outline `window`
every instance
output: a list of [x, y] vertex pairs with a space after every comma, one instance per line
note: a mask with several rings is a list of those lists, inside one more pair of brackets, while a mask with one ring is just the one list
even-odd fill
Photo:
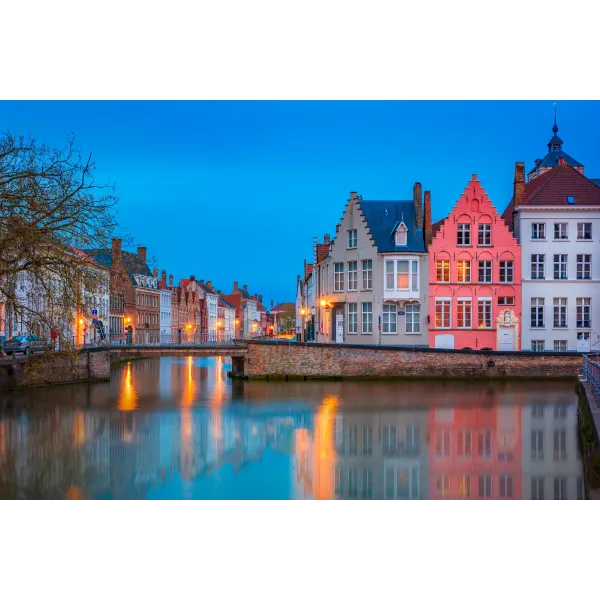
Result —
[[396, 305], [383, 304], [383, 323], [382, 334], [397, 334], [397, 314]]
[[441, 475], [436, 477], [436, 496], [439, 498], [449, 497], [449, 475]]
[[554, 254], [554, 279], [567, 279], [567, 255], [563, 254]]
[[541, 280], [545, 279], [544, 265], [545, 259], [545, 255], [541, 254], [531, 254], [531, 280]]
[[554, 429], [554, 460], [566, 460], [567, 455], [566, 452], [566, 430], [561, 428], [562, 429]]
[[470, 224], [458, 224], [457, 233], [457, 246], [471, 246], [471, 228]]
[[409, 289], [409, 261], [397, 261], [396, 265], [397, 267], [397, 280], [396, 289], [405, 290]]
[[418, 291], [419, 288], [418, 283], [418, 262], [416, 261], [411, 261], [411, 279], [412, 291]]
[[554, 477], [554, 500], [567, 500], [567, 481], [566, 477]]
[[514, 494], [513, 489], [513, 479], [512, 475], [504, 474], [500, 474], [500, 498], [513, 498]]
[[557, 419], [562, 419], [566, 418], [566, 404], [564, 403], [559, 403], [554, 406], [554, 418]]
[[446, 283], [450, 281], [450, 267], [449, 260], [436, 260], [436, 282], [442, 282]]
[[483, 429], [479, 431], [478, 442], [478, 453], [480, 458], [491, 458], [492, 454], [492, 433], [490, 429]]
[[450, 458], [450, 429], [438, 429], [435, 434], [435, 439], [436, 457], [441, 458]]
[[587, 279], [591, 279], [591, 255], [577, 255], [577, 279], [580, 280]]
[[390, 499], [394, 498], [395, 494], [395, 480], [394, 482], [395, 474], [395, 469], [392, 467], [386, 467], [384, 474], [385, 496], [386, 499]]
[[348, 291], [354, 291], [358, 290], [358, 265], [357, 261], [348, 261]]
[[363, 478], [362, 497], [365, 499], [371, 499], [373, 496], [373, 485], [372, 468], [363, 468]]
[[339, 292], [344, 291], [344, 263], [334, 263], [334, 291]]
[[357, 322], [357, 309], [358, 305], [355, 301], [354, 303], [348, 303], [348, 333], [353, 334], [358, 333]]
[[532, 340], [531, 345], [531, 350], [534, 352], [544, 352], [545, 350], [545, 344], [544, 340]]
[[363, 425], [362, 438], [362, 454], [369, 457], [372, 453], [372, 427], [369, 425]]
[[567, 352], [567, 348], [568, 348], [566, 340], [555, 340], [554, 343], [554, 347], [553, 345], [554, 352]]
[[458, 261], [457, 274], [457, 279], [459, 283], [471, 283], [471, 261], [461, 260], [463, 261]]
[[545, 484], [544, 477], [531, 477], [531, 500], [545, 500]]
[[576, 324], [577, 328], [591, 328], [591, 298], [576, 298], [576, 319], [577, 323]]
[[513, 283], [514, 279], [513, 280], [514, 267], [513, 269], [514, 264], [512, 260], [505, 261], [500, 261], [500, 283]]
[[514, 306], [515, 302], [515, 298], [513, 297], [498, 297], [498, 305], [501, 306]]
[[544, 430], [531, 430], [531, 461], [540, 461], [544, 459], [544, 449], [543, 438]]
[[343, 493], [343, 471], [341, 467], [336, 467], [335, 470], [335, 494], [338, 495], [342, 495]]
[[358, 429], [357, 425], [352, 425], [348, 427], [348, 454], [354, 456], [357, 454], [358, 444]]
[[450, 328], [450, 319], [451, 301], [444, 299], [445, 300], [436, 299], [435, 304], [435, 308], [436, 328]]
[[478, 224], [478, 246], [491, 246], [491, 224]]
[[577, 240], [592, 240], [592, 223], [577, 223]]
[[395, 236], [395, 242], [396, 246], [407, 246], [407, 228], [402, 222], [396, 231]]
[[464, 474], [458, 476], [458, 493], [459, 497], [466, 498], [470, 498], [471, 494], [471, 487], [470, 485], [471, 481], [470, 474]]
[[554, 240], [568, 240], [568, 223], [554, 223]]
[[553, 298], [554, 314], [554, 328], [567, 328], [567, 298]]
[[362, 302], [362, 334], [368, 334], [372, 333], [372, 302]]
[[407, 334], [416, 334], [420, 333], [420, 304], [406, 304], [405, 307], [405, 313], [406, 317], [405, 322], [405, 329]]
[[358, 472], [356, 468], [348, 468], [348, 496], [351, 498], [358, 498]]
[[544, 328], [544, 298], [531, 298], [531, 328]]
[[362, 260], [362, 290], [368, 290], [372, 289], [372, 260], [371, 259], [367, 260]]
[[471, 443], [472, 443], [470, 430], [462, 430], [458, 432], [458, 454], [459, 458], [471, 458], [472, 452]]
[[478, 304], [478, 320], [479, 328], [492, 328], [492, 299], [479, 299]]
[[543, 404], [537, 404], [532, 407], [532, 417], [535, 418], [543, 418], [544, 416], [544, 408], [545, 408]]
[[386, 290], [394, 290], [394, 261], [386, 261]]
[[348, 247], [349, 249], [356, 248], [357, 246], [357, 230], [352, 229], [354, 230], [348, 230]]
[[397, 449], [397, 430], [396, 425], [388, 425], [383, 425], [383, 449], [384, 453], [390, 454], [394, 454]]
[[469, 298], [459, 298], [457, 302], [457, 328], [472, 328], [472, 300]]
[[532, 223], [531, 234], [531, 240], [545, 240], [546, 235], [545, 234], [545, 223]]
[[479, 498], [492, 498], [492, 475], [479, 475]]
[[419, 453], [419, 435], [420, 431], [418, 425], [407, 425], [405, 429], [405, 449], [407, 453]]
[[492, 283], [492, 261], [486, 260], [484, 261], [479, 261], [479, 277], [478, 279], [479, 283]]

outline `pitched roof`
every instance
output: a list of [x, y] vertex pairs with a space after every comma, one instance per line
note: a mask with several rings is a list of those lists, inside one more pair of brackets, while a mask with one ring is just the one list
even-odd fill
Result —
[[565, 206], [569, 205], [567, 198], [572, 196], [575, 206], [600, 206], [600, 188], [570, 164], [562, 163], [536, 178], [526, 184], [523, 206]]
[[434, 237], [436, 233], [440, 230], [442, 225], [445, 220], [445, 218], [444, 218], [432, 224], [432, 234]]
[[[562, 150], [555, 151], [551, 151], [542, 159], [538, 159], [540, 162], [534, 166], [534, 168], [528, 173], [531, 174], [541, 168], [554, 167], [558, 165], [561, 158], [570, 165], [577, 167], [583, 167], [583, 165]], [[554, 138], [550, 141], [553, 142]]]
[[[360, 200], [359, 205], [366, 220], [369, 229], [379, 252], [425, 252], [423, 233], [421, 227], [417, 222], [414, 204], [413, 200], [407, 201], [394, 201]], [[408, 229], [407, 246], [396, 246], [394, 232], [400, 222], [404, 222]]]
[[598, 178], [593, 178], [595, 179], [590, 179], [594, 184], [600, 187], [600, 179]]
[[239, 294], [228, 294], [230, 295], [225, 295], [221, 296], [222, 299], [229, 304], [234, 308], [239, 309], [241, 304], [241, 298]]
[[218, 302], [220, 306], [227, 308], [235, 308], [234, 305], [229, 302], [222, 296], [222, 295], [218, 297]]
[[[131, 275], [138, 274], [153, 277], [153, 275], [146, 262], [141, 259], [137, 253], [133, 253], [126, 251], [121, 251], [123, 265], [128, 273]], [[113, 263], [111, 250], [97, 250], [91, 249], [82, 251], [91, 257], [99, 264], [108, 268], [112, 267]]]
[[321, 263], [327, 256], [329, 254], [329, 250], [330, 244], [321, 243], [317, 243], [317, 264]]
[[282, 302], [284, 303], [280, 303], [271, 309], [270, 313], [280, 312], [284, 312], [295, 311], [295, 303], [291, 302]]
[[512, 231], [512, 215], [514, 208], [514, 197], [509, 203], [502, 213], [501, 217], [504, 221], [507, 227], [509, 227]]

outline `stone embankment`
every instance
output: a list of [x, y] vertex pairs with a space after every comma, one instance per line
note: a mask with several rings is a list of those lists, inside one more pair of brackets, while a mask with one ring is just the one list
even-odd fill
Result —
[[582, 356], [576, 352], [566, 353], [498, 352], [462, 350], [413, 349], [401, 348], [305, 343], [265, 342], [248, 342], [244, 365], [244, 378], [305, 378], [309, 379], [332, 378], [528, 378], [577, 377], [582, 368]]

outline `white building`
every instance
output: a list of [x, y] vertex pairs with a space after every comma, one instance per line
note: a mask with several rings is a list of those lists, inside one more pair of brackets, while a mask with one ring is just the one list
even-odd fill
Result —
[[562, 140], [556, 135], [558, 130], [555, 124], [548, 154], [544, 159], [538, 160], [526, 183], [523, 163], [517, 163], [515, 170], [515, 189], [513, 199], [503, 214], [505, 221], [513, 226], [515, 235], [522, 247], [522, 310], [523, 314], [522, 349], [536, 351], [588, 351], [600, 350], [600, 188], [597, 181], [585, 178], [583, 166], [562, 151]]
[[[165, 342], [168, 341], [171, 333], [172, 315], [172, 292], [161, 279], [158, 284], [160, 291], [160, 329], [161, 341]], [[165, 271], [163, 271], [164, 277], [166, 277]]]

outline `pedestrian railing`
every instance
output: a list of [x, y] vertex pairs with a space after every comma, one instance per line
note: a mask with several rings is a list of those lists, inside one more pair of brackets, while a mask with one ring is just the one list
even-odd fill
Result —
[[583, 355], [583, 377], [590, 387], [596, 403], [600, 405], [600, 354], [596, 354], [592, 355]]
[[127, 334], [114, 334], [109, 336], [106, 340], [106, 344], [112, 347], [135, 346], [222, 346], [232, 345], [243, 341], [230, 334], [226, 334], [218, 332], [186, 333], [188, 332], [164, 333], [140, 331]]

